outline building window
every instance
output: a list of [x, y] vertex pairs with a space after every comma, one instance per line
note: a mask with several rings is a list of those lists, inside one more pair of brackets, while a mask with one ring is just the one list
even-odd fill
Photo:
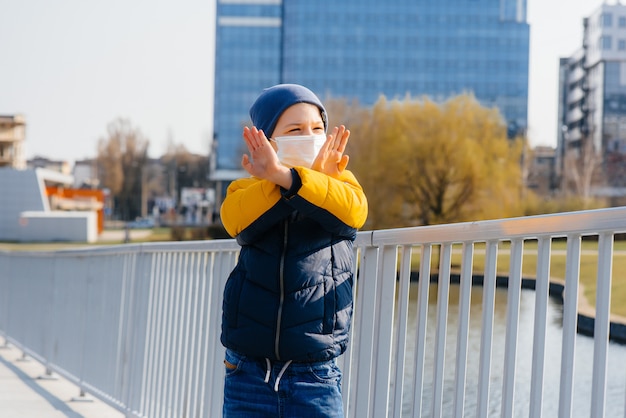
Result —
[[612, 40], [611, 36], [602, 36], [600, 39], [600, 49], [605, 50], [611, 50], [612, 46]]
[[618, 19], [618, 23], [619, 27], [626, 27], [626, 16], [620, 16]]
[[601, 26], [607, 28], [612, 26], [612, 14], [610, 13], [603, 13], [601, 16]]
[[619, 39], [618, 44], [618, 48], [621, 52], [622, 51], [626, 50], [626, 40], [624, 39]]

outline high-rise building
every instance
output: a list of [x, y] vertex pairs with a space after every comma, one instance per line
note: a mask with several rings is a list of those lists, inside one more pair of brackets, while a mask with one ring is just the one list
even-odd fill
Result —
[[384, 1], [362, 0], [330, 0], [308, 1], [286, 0], [217, 0], [215, 99], [215, 135], [218, 144], [216, 165], [218, 170], [239, 170], [243, 144], [241, 136], [242, 126], [249, 121], [248, 108], [262, 89], [278, 83], [300, 83], [310, 88], [324, 100], [331, 98], [354, 100], [365, 106], [373, 105], [383, 94], [389, 99], [426, 96], [438, 102], [463, 93], [473, 93], [482, 105], [499, 108], [505, 118], [511, 135], [524, 131], [527, 125], [528, 71], [529, 53], [529, 26], [526, 21], [526, 0], [390, 0]]
[[626, 200], [626, 6], [617, 4], [603, 4], [588, 17], [583, 19], [583, 39], [581, 47], [569, 57], [560, 59], [559, 86], [559, 124], [556, 168], [562, 189], [569, 189], [584, 196], [609, 197], [616, 204], [623, 204]]

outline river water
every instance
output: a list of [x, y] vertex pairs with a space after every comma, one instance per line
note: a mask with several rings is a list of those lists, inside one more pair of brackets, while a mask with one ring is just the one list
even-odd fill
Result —
[[[535, 295], [534, 290], [522, 290], [520, 303], [519, 334], [515, 389], [515, 417], [528, 417], [530, 390], [534, 319]], [[558, 416], [562, 335], [562, 305], [551, 298], [548, 308], [545, 365], [543, 393], [543, 417], [551, 418]], [[506, 322], [507, 290], [499, 287], [496, 291], [489, 401], [489, 417], [500, 417]], [[476, 417], [479, 368], [482, 306], [482, 287], [476, 286], [472, 288], [470, 320], [469, 346], [465, 400], [465, 417]], [[592, 369], [593, 365], [593, 338], [578, 334], [576, 338], [576, 350], [574, 376], [574, 417], [590, 417]], [[626, 401], [626, 346], [611, 342], [609, 346], [605, 418], [625, 417], [624, 405]], [[452, 416], [453, 406], [459, 290], [458, 285], [451, 285], [446, 346], [444, 389], [444, 416]], [[430, 417], [432, 405], [432, 366], [434, 362], [434, 349], [437, 284], [430, 284], [427, 338], [426, 367], [424, 374], [424, 390], [422, 398], [422, 417]], [[414, 362], [417, 298], [417, 283], [412, 283], [410, 293], [409, 330], [405, 376], [403, 416], [409, 416], [412, 400]]]

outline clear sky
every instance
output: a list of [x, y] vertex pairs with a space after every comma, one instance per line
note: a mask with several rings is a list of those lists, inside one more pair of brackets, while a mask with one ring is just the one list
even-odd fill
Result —
[[[164, 153], [169, 140], [184, 145], [192, 152], [207, 154], [212, 130], [212, 116], [214, 37], [214, 0], [118, 0], [96, 1], [72, 0], [0, 0], [0, 114], [24, 114], [27, 125], [25, 149], [27, 159], [38, 156], [70, 161], [97, 156], [97, 140], [106, 137], [108, 124], [119, 118], [126, 118], [150, 140], [150, 156], [157, 157]], [[528, 21], [531, 26], [529, 92], [529, 139], [532, 145], [555, 145], [557, 128], [558, 59], [572, 54], [582, 43], [582, 19], [602, 4], [604, 0], [527, 0]]]

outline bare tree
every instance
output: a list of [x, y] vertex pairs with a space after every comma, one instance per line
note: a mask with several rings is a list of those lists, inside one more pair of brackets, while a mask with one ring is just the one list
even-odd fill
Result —
[[591, 198], [591, 187], [598, 174], [597, 170], [600, 166], [602, 158], [595, 150], [590, 140], [584, 140], [580, 148], [576, 148], [568, 150], [564, 158], [564, 171], [566, 191], [570, 192], [586, 201]]
[[99, 139], [97, 160], [100, 184], [109, 189], [114, 203], [114, 213], [120, 220], [132, 220], [141, 214], [142, 206], [141, 200], [144, 177], [144, 169], [146, 165], [149, 142], [141, 133], [138, 128], [134, 128], [128, 120], [120, 118], [109, 124], [107, 130], [107, 137]]

